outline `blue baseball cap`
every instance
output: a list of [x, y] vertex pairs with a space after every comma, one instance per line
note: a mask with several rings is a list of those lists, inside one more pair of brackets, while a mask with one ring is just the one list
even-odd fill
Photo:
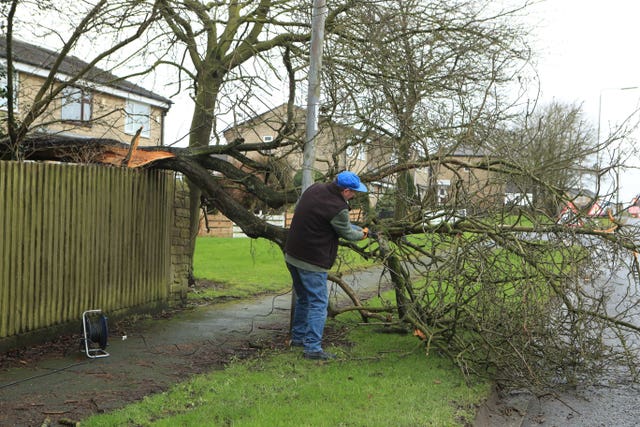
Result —
[[343, 171], [338, 174], [335, 181], [338, 186], [360, 192], [368, 192], [367, 187], [361, 183], [360, 179], [355, 173], [348, 171]]

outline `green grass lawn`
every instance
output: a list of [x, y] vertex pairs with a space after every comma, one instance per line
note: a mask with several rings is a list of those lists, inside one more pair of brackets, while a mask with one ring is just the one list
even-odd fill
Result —
[[199, 237], [196, 242], [196, 248], [194, 256], [194, 275], [196, 279], [204, 279], [215, 282], [218, 286], [196, 293], [191, 293], [190, 298], [240, 298], [267, 292], [279, 292], [291, 286], [289, 275], [284, 263], [284, 257], [278, 246], [265, 239]]
[[[284, 257], [279, 247], [265, 239], [199, 237], [196, 242], [196, 248], [194, 256], [194, 275], [196, 279], [202, 279], [212, 282], [216, 285], [190, 293], [189, 298], [194, 299], [243, 298], [260, 294], [283, 291], [289, 289], [291, 285], [289, 273], [284, 262]], [[371, 261], [365, 260], [346, 249], [340, 248], [338, 261], [335, 269], [357, 269], [372, 265]]]
[[[330, 325], [346, 332], [347, 340], [352, 344], [326, 349], [337, 354], [339, 359], [328, 362], [317, 362], [303, 359], [299, 350], [269, 351], [256, 358], [231, 363], [226, 369], [194, 377], [162, 393], [147, 397], [142, 401], [110, 413], [97, 415], [81, 422], [83, 426], [296, 426], [399, 426], [455, 426], [468, 425], [475, 415], [475, 408], [489, 394], [489, 382], [467, 377], [448, 359], [433, 352], [427, 355], [423, 343], [410, 334], [394, 334], [372, 325], [358, 326], [359, 316], [353, 312], [330, 321]], [[229, 290], [243, 286], [249, 294], [289, 288], [290, 282], [279, 248], [261, 240], [201, 238], [196, 244], [195, 276], [226, 284]], [[349, 257], [341, 264], [359, 268], [370, 264], [356, 257]]]
[[424, 345], [410, 334], [391, 334], [373, 326], [356, 327], [357, 317], [353, 315], [336, 326], [350, 330], [347, 336], [354, 345], [350, 347], [335, 347], [327, 349], [338, 354], [338, 359], [330, 362], [318, 362], [302, 359], [299, 350], [267, 352], [257, 358], [233, 363], [224, 370], [197, 376], [164, 392], [112, 413], [94, 416], [82, 422], [82, 426], [277, 426], [281, 427], [318, 426], [398, 426], [455, 426], [468, 425], [474, 419], [476, 407], [489, 393], [489, 382], [464, 377], [460, 370], [447, 359], [434, 354], [426, 355]]

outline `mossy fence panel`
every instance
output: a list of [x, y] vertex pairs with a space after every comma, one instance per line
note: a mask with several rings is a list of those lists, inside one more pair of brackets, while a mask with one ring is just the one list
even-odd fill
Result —
[[167, 300], [171, 283], [171, 232], [173, 224], [174, 176], [161, 171], [136, 170], [101, 166], [21, 162], [0, 162], [0, 339], [70, 322], [79, 323], [84, 310], [100, 309], [107, 313], [126, 311], [142, 306], [164, 306]]

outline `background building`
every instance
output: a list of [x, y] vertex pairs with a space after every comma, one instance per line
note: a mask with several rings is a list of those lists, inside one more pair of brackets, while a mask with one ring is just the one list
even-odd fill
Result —
[[[31, 130], [75, 137], [89, 137], [108, 138], [127, 143], [132, 139], [138, 129], [142, 128], [139, 144], [147, 146], [164, 145], [164, 117], [172, 104], [170, 100], [116, 76], [107, 71], [94, 67], [75, 57], [69, 55], [62, 62], [54, 78], [57, 84], [67, 82], [83, 70], [87, 70], [86, 77], [63, 89], [34, 124]], [[24, 117], [48, 77], [59, 54], [50, 50], [16, 40], [12, 40], [14, 76], [14, 110], [18, 118]], [[6, 68], [7, 64], [7, 41], [5, 37], [0, 37], [0, 87], [7, 88]], [[0, 120], [6, 120], [7, 100], [4, 96], [0, 101]]]

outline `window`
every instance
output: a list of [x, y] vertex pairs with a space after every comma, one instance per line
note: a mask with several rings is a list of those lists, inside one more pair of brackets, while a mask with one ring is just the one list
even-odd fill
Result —
[[394, 149], [394, 151], [390, 153], [390, 161], [393, 165], [397, 164], [399, 159], [398, 156], [397, 152]]
[[61, 118], [63, 121], [88, 122], [91, 120], [92, 108], [92, 95], [78, 88], [70, 87], [66, 87], [62, 92]]
[[[6, 96], [7, 92], [7, 83], [6, 64], [0, 62], [0, 110], [7, 110], [7, 100]], [[13, 86], [14, 92], [14, 99], [13, 97], [14, 105], [14, 110], [16, 110], [18, 102], [17, 98], [18, 88], [18, 73], [14, 72]]]
[[447, 198], [449, 193], [449, 189], [451, 184], [450, 180], [444, 179], [438, 179], [437, 182], [437, 202], [439, 205], [444, 204], [447, 200]]
[[348, 158], [350, 158], [354, 157], [355, 151], [354, 147], [352, 146], [348, 146], [346, 150], [346, 154]]
[[142, 128], [141, 136], [149, 138], [150, 134], [150, 105], [133, 101], [127, 101], [125, 109], [125, 133], [127, 134], [134, 135], [141, 126]]
[[272, 142], [273, 140], [273, 136], [269, 135], [266, 135], [262, 136], [262, 138], [263, 142], [267, 143], [268, 142]]
[[347, 158], [350, 159], [354, 158], [358, 160], [365, 161], [366, 161], [366, 154], [362, 148], [363, 147], [358, 147], [354, 146], [350, 145], [352, 146], [348, 146], [346, 150]]

